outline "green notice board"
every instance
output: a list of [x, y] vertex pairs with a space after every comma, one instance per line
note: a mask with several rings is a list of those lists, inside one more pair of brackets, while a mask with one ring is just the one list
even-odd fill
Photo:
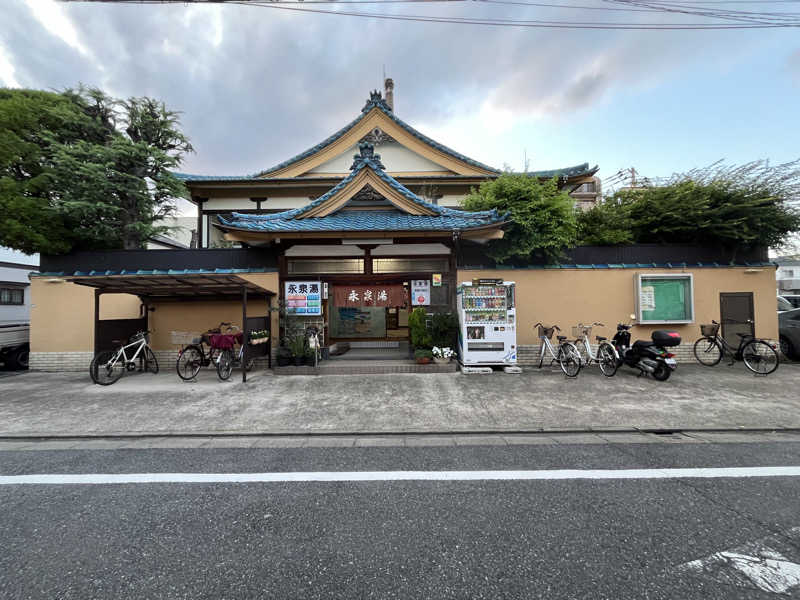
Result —
[[692, 319], [691, 310], [691, 278], [648, 278], [642, 277], [640, 287], [640, 302], [642, 321], [684, 321]]

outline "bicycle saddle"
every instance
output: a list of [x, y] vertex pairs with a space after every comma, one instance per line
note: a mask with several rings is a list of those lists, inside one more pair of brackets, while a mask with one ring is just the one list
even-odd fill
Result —
[[751, 337], [751, 334], [740, 333], [736, 333], [737, 336], [744, 339], [744, 338]]
[[113, 339], [115, 340], [111, 340], [112, 344], [117, 345], [123, 345], [125, 342], [125, 340], [117, 339]]
[[596, 340], [599, 342], [607, 340], [607, 337], [600, 336], [596, 336]]
[[563, 342], [564, 341], [567, 339], [567, 336], [563, 336], [559, 335], [560, 336], [556, 336], [559, 342]]

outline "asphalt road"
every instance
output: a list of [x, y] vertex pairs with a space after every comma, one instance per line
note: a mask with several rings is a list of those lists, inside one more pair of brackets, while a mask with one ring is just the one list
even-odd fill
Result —
[[[800, 598], [800, 477], [730, 477], [707, 479], [573, 479], [554, 481], [409, 481], [79, 485], [0, 485], [0, 598], [249, 598], [681, 598]], [[295, 472], [602, 469], [641, 469], [800, 466], [800, 442], [751, 443], [550, 444], [425, 447], [69, 450], [0, 452], [1, 476], [58, 473], [291, 473]]]

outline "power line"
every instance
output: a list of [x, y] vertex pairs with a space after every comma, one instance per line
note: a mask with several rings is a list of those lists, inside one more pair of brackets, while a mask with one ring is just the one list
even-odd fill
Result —
[[[656, 0], [603, 0], [621, 6], [613, 7], [599, 7], [527, 2], [523, 0], [473, 0], [482, 4], [502, 4], [556, 8], [573, 8], [581, 10], [593, 10], [600, 9], [636, 12], [664, 12], [730, 20], [730, 23], [664, 23], [528, 20], [506, 18], [442, 16], [411, 14], [391, 14], [376, 12], [365, 12], [353, 10], [331, 10], [287, 5], [340, 4], [387, 4], [461, 2], [465, 0], [291, 0], [267, 2], [260, 0], [194, 0], [196, 4], [224, 3], [291, 11], [375, 19], [419, 22], [510, 27], [570, 29], [629, 30], [703, 30], [754, 29], [800, 27], [800, 20], [788, 18], [796, 16], [791, 13], [760, 13], [745, 11], [710, 9], [699, 6], [675, 5], [676, 0], [668, 2]], [[171, 4], [179, 1], [185, 4], [192, 0], [118, 0], [114, 3], [137, 4]], [[83, 1], [108, 2], [112, 0], [64, 0], [69, 1]]]

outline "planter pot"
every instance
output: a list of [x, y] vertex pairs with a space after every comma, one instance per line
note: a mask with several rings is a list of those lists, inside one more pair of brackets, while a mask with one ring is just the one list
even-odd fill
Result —
[[416, 359], [416, 363], [422, 365], [430, 364], [431, 363], [431, 359], [427, 357], [423, 357], [425, 358], [418, 358]]
[[304, 364], [307, 366], [314, 366], [314, 357], [312, 356], [305, 356], [304, 359]]
[[304, 357], [302, 356], [297, 356], [293, 358], [294, 364], [294, 365], [298, 367], [304, 365]]
[[289, 366], [292, 362], [291, 358], [278, 356], [276, 360], [277, 360], [278, 367], [279, 366]]
[[322, 347], [322, 359], [324, 360], [328, 360], [329, 358], [329, 349], [328, 347], [324, 347], [323, 349]]
[[437, 364], [449, 364], [449, 363], [451, 359], [450, 358], [438, 357], [434, 357], [434, 362]]

